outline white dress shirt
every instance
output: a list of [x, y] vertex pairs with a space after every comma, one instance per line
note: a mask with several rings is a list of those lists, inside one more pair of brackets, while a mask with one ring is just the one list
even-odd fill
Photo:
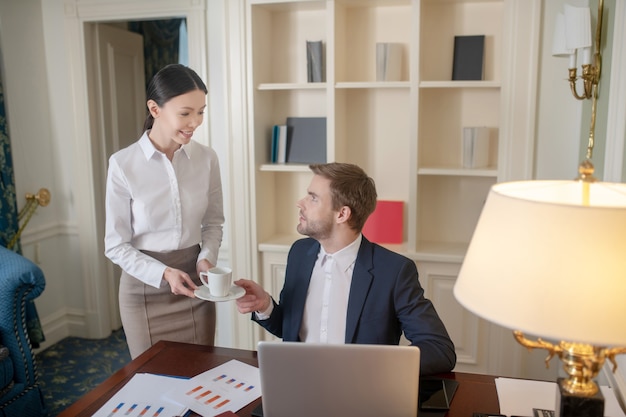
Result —
[[309, 342], [341, 344], [345, 343], [346, 316], [353, 271], [356, 259], [362, 238], [360, 234], [354, 242], [337, 252], [328, 255], [321, 246], [312, 274], [307, 295], [301, 327], [299, 335], [302, 341]]
[[[354, 267], [362, 239], [362, 233], [355, 240], [355, 241], [334, 254], [327, 254], [321, 246], [312, 273], [305, 304], [303, 318], [299, 335], [301, 340], [305, 342], [314, 342], [340, 344], [345, 343], [345, 333], [348, 301]], [[254, 312], [258, 320], [267, 320], [273, 311], [275, 305], [271, 302], [267, 310]]]
[[110, 156], [106, 192], [105, 255], [129, 274], [156, 288], [160, 286], [166, 265], [139, 251], [167, 252], [202, 244], [198, 260], [206, 259], [214, 266], [217, 262], [218, 251], [222, 240], [224, 219], [222, 189], [218, 158], [214, 150], [194, 141], [180, 147], [170, 161], [165, 154], [156, 149], [145, 132], [137, 142]]

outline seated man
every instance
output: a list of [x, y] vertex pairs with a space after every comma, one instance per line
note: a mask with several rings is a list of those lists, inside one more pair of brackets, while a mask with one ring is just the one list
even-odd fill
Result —
[[237, 300], [237, 307], [240, 313], [253, 313], [252, 318], [271, 333], [285, 341], [295, 341], [327, 343], [398, 344], [402, 333], [410, 342], [421, 349], [421, 375], [451, 371], [457, 362], [454, 346], [432, 303], [424, 297], [415, 263], [407, 258], [368, 241], [361, 232], [367, 218], [375, 210], [377, 195], [374, 182], [359, 166], [342, 163], [309, 165], [314, 174], [305, 197], [298, 202], [299, 216], [298, 232], [309, 237], [297, 241], [292, 245], [288, 257], [284, 284], [278, 304], [257, 282], [241, 278], [234, 283], [246, 289], [246, 294]]

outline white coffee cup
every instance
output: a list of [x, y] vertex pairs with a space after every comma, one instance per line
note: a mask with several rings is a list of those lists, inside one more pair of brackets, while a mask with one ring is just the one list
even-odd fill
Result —
[[222, 267], [218, 266], [210, 269], [208, 271], [199, 273], [200, 279], [204, 285], [208, 288], [211, 295], [217, 297], [223, 297], [227, 296], [232, 284], [232, 270], [227, 267]]

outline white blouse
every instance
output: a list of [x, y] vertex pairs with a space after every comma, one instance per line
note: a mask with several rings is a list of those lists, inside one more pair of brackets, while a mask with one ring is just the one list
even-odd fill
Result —
[[129, 274], [156, 288], [160, 286], [166, 265], [139, 251], [166, 252], [202, 244], [198, 260], [207, 259], [212, 265], [216, 264], [223, 233], [224, 218], [221, 179], [218, 158], [214, 150], [193, 140], [176, 151], [171, 162], [163, 152], [156, 149], [145, 132], [137, 142], [117, 152], [110, 157], [106, 189], [105, 255]]

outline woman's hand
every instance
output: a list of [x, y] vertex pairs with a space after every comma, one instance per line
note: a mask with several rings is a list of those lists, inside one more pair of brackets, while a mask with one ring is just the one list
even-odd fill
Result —
[[201, 259], [201, 260], [197, 262], [196, 267], [198, 275], [199, 276], [201, 272], [205, 272], [214, 267], [209, 261], [205, 259]]
[[171, 289], [171, 292], [176, 295], [183, 295], [191, 298], [195, 298], [194, 291], [198, 288], [196, 284], [192, 281], [188, 274], [183, 271], [168, 267], [165, 270], [163, 277], [169, 284]]
[[269, 308], [271, 301], [271, 296], [257, 283], [251, 280], [245, 279], [239, 279], [233, 283], [245, 289], [246, 294], [236, 300], [237, 308], [239, 312], [244, 314], [256, 311], [262, 312]]

